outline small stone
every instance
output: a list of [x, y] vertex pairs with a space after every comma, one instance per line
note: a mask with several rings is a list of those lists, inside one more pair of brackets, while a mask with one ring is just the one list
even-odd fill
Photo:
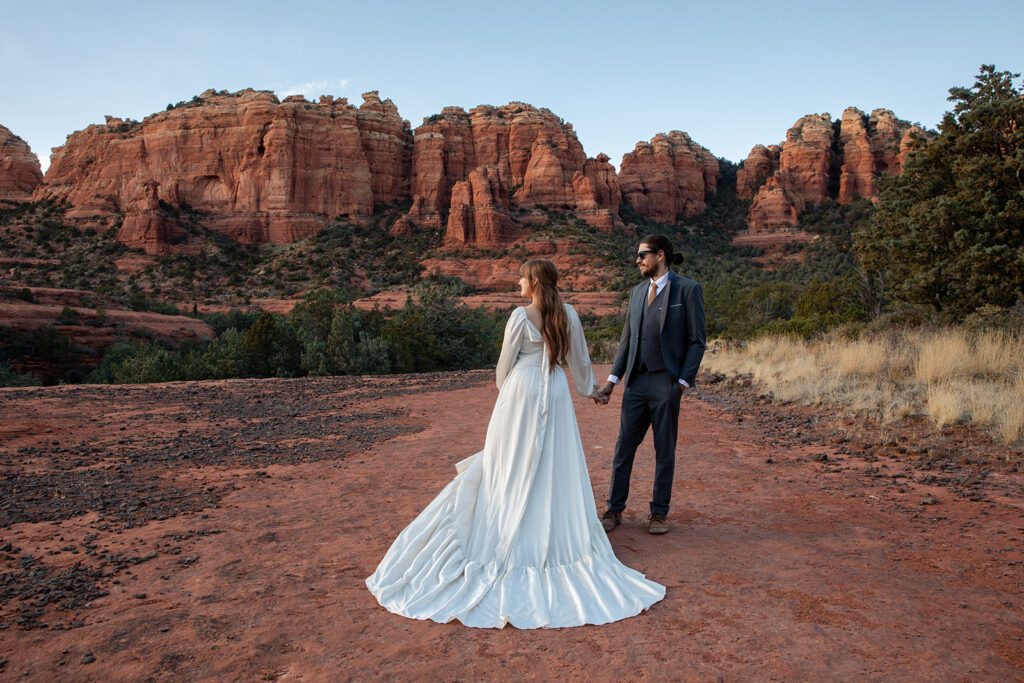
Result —
[[90, 653], [88, 653], [80, 659], [80, 663], [87, 664], [91, 663], [95, 661], [95, 657]]
[[817, 462], [823, 462], [828, 460], [828, 456], [823, 453], [818, 453], [811, 457], [812, 461]]
[[137, 599], [146, 599], [148, 594], [144, 593], [136, 593], [132, 595], [134, 596], [133, 597]]
[[919, 505], [933, 505], [937, 503], [936, 498], [931, 496], [923, 498], [919, 501]]

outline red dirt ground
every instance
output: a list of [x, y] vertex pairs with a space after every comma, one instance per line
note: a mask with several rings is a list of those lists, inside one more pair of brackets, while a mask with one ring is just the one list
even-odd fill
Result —
[[[108, 502], [101, 515], [95, 511], [52, 521], [17, 521], [0, 530], [0, 563], [10, 584], [26, 554], [54, 567], [91, 563], [109, 573], [96, 586], [110, 593], [66, 612], [47, 605], [31, 629], [15, 621], [27, 601], [9, 597], [0, 609], [0, 674], [33, 680], [292, 679], [321, 680], [407, 679], [878, 680], [1024, 680], [1023, 477], [1018, 473], [985, 473], [969, 499], [935, 483], [945, 473], [898, 459], [863, 459], [804, 437], [783, 448], [765, 421], [764, 407], [691, 393], [684, 397], [670, 534], [652, 538], [641, 526], [653, 477], [650, 439], [640, 449], [625, 524], [610, 534], [620, 559], [668, 587], [667, 598], [642, 615], [609, 625], [547, 631], [483, 630], [405, 619], [382, 610], [363, 584], [397, 534], [454, 474], [454, 463], [480, 449], [496, 393], [489, 372], [363, 379], [245, 380], [124, 387], [67, 387], [0, 390], [0, 479], [100, 469], [145, 482], [147, 507]], [[621, 393], [605, 408], [577, 398], [576, 408], [599, 508], [607, 489]], [[33, 505], [59, 511], [96, 493], [55, 487]], [[135, 557], [137, 562], [100, 564], [103, 553]], [[7, 499], [4, 514], [23, 514]], [[809, 423], [819, 418], [789, 407]]]

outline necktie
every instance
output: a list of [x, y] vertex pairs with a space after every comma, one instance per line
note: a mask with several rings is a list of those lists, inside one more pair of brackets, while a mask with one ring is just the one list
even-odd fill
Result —
[[652, 281], [648, 301], [648, 307], [652, 304], [657, 294], [657, 283]]

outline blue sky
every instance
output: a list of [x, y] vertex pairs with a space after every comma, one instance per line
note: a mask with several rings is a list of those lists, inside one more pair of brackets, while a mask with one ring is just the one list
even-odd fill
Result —
[[899, 117], [934, 127], [948, 107], [947, 90], [954, 85], [970, 85], [982, 62], [1016, 72], [1024, 70], [1021, 31], [1024, 3], [1007, 0], [827, 3], [821, 2], [533, 2], [308, 2], [302, 3], [132, 0], [126, 4], [0, 0], [0, 122], [25, 139], [43, 159], [70, 133], [111, 115], [139, 119], [210, 88], [234, 90], [252, 87], [315, 97], [326, 92], [360, 104], [362, 91], [380, 90], [415, 127], [445, 106], [500, 105], [516, 99], [547, 108], [573, 124], [588, 155], [607, 153], [615, 165], [639, 141], [673, 129], [683, 130], [718, 156], [741, 162], [753, 145], [778, 143], [800, 115], [829, 112], [838, 117], [846, 106], [891, 108]]

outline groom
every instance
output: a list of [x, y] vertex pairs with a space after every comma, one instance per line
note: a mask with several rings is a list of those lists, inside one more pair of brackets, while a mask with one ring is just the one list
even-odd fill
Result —
[[676, 275], [669, 265], [682, 263], [682, 255], [675, 254], [671, 241], [664, 236], [656, 234], [645, 237], [639, 246], [636, 259], [641, 275], [647, 279], [633, 288], [618, 350], [607, 383], [599, 390], [607, 400], [620, 380], [625, 386], [622, 403], [619, 435], [614, 454], [612, 481], [607, 510], [601, 519], [604, 529], [611, 532], [620, 522], [627, 500], [631, 472], [636, 451], [649, 426], [653, 426], [655, 453], [655, 477], [648, 524], [649, 534], [665, 534], [669, 529], [666, 519], [671, 495], [681, 394], [693, 385], [705, 348], [705, 317], [702, 289], [698, 282]]

